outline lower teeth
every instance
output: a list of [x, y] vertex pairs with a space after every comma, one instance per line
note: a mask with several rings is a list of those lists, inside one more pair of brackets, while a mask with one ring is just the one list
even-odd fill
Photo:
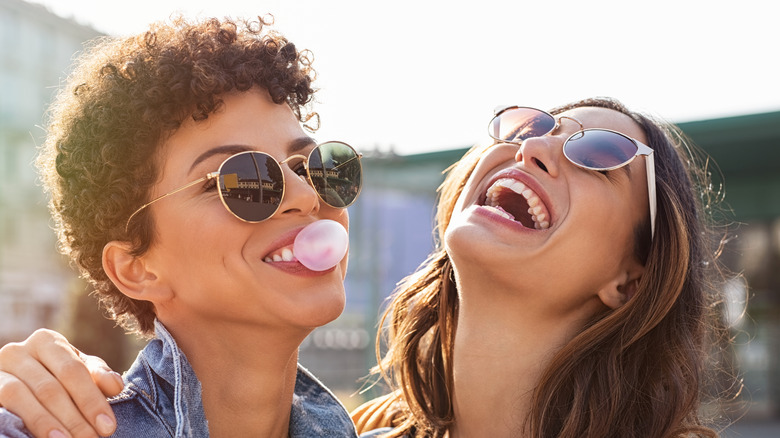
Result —
[[516, 221], [513, 215], [510, 214], [500, 207], [496, 206], [490, 206], [486, 205], [485, 207], [486, 207], [497, 213], [503, 217], [504, 217], [513, 221]]

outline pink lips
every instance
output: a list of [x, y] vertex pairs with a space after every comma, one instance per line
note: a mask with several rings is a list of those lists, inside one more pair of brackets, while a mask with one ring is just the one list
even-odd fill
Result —
[[287, 232], [283, 234], [278, 237], [269, 245], [271, 249], [263, 256], [263, 260], [264, 259], [277, 251], [282, 248], [293, 245], [294, 241], [296, 237], [304, 227], [298, 227]]
[[[320, 220], [303, 227], [299, 227], [282, 234], [270, 244], [271, 249], [262, 258], [265, 263], [287, 273], [302, 276], [320, 276], [333, 271], [346, 253], [346, 242], [343, 248], [335, 248], [342, 254], [333, 262], [335, 255], [329, 249], [332, 244], [327, 242], [327, 237], [334, 231], [326, 226], [336, 225], [346, 241], [346, 232], [341, 224], [328, 220]], [[312, 238], [312, 230], [323, 230], [332, 232], [326, 234], [324, 243], [316, 235]], [[310, 237], [306, 240], [310, 248], [300, 245], [300, 241], [304, 234]], [[329, 260], [322, 260], [325, 256], [329, 256]], [[280, 255], [285, 258], [280, 260]], [[323, 245], [327, 247], [323, 249]]]

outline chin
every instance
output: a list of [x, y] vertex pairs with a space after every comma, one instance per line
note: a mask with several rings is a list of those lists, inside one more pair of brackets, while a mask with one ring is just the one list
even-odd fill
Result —
[[458, 265], [472, 264], [483, 265], [490, 263], [491, 256], [495, 256], [495, 251], [497, 247], [494, 242], [490, 244], [494, 237], [479, 227], [467, 222], [462, 222], [453, 220], [448, 227], [444, 235], [444, 248], [452, 260], [453, 264]]
[[345, 308], [346, 298], [343, 288], [339, 291], [324, 291], [316, 297], [311, 297], [304, 306], [300, 306], [297, 310], [299, 322], [303, 325], [314, 328], [323, 326], [337, 319], [343, 312]]
[[518, 248], [493, 234], [484, 232], [484, 230], [471, 224], [451, 224], [444, 236], [444, 248], [450, 259], [454, 271], [460, 285], [477, 285], [484, 286], [491, 285], [489, 289], [503, 293], [514, 289], [518, 284], [518, 276], [522, 269], [521, 265], [523, 257], [518, 255]]

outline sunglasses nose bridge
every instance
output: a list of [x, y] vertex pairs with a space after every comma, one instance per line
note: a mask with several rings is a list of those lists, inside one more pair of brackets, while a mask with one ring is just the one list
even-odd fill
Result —
[[277, 210], [275, 214], [280, 214], [299, 213], [305, 215], [315, 214], [320, 209], [320, 199], [307, 173], [304, 176], [296, 172], [288, 166], [282, 166], [282, 171], [284, 175], [284, 194]]
[[289, 162], [293, 160], [301, 160], [305, 166], [308, 166], [308, 157], [300, 154], [295, 154], [290, 156], [279, 162], [279, 166], [284, 166], [286, 163], [288, 168], [289, 166]]
[[[279, 164], [282, 169], [283, 173], [288, 173], [288, 176], [284, 178], [287, 180], [294, 176], [295, 177], [299, 178], [308, 184], [312, 189], [316, 191], [310, 179], [309, 168], [309, 156], [305, 156], [300, 154], [296, 154], [290, 156], [279, 162]], [[294, 160], [300, 160], [301, 165], [303, 166], [306, 171], [304, 175], [301, 175], [291, 168], [290, 162]]]

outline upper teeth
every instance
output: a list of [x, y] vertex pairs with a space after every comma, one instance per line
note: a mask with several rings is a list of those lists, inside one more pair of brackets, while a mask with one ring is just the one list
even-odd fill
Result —
[[[498, 197], [501, 189], [508, 189], [523, 196], [526, 200], [529, 206], [528, 212], [532, 217], [535, 229], [546, 229], [550, 227], [549, 214], [546, 207], [537, 194], [520, 181], [508, 178], [502, 178], [493, 183], [487, 192], [486, 206], [500, 208], [498, 202]], [[511, 216], [502, 209], [500, 209], [503, 216]]]
[[288, 246], [281, 249], [268, 256], [263, 260], [266, 262], [278, 262], [283, 261], [288, 262], [293, 261], [297, 261], [293, 253], [292, 249]]

